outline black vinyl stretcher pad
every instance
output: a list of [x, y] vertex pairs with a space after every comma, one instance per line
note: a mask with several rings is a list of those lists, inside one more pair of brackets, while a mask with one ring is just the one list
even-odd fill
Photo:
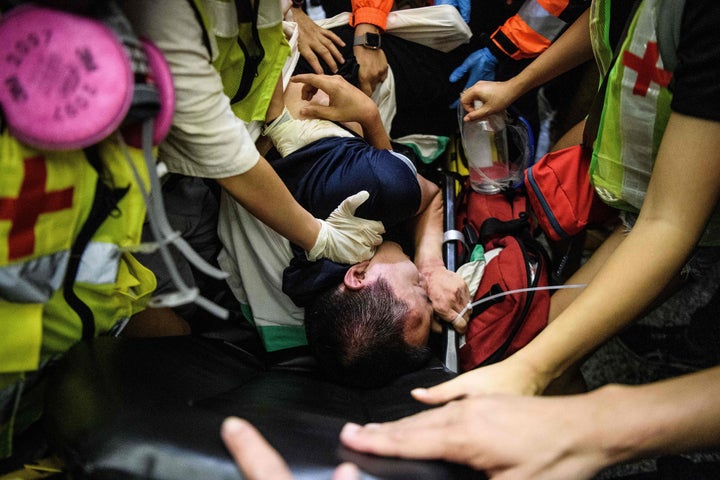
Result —
[[167, 337], [147, 339], [100, 338], [74, 346], [56, 367], [48, 384], [45, 424], [52, 445], [67, 464], [67, 470], [74, 478], [175, 480], [182, 479], [242, 479], [219, 435], [222, 420], [231, 415], [243, 417], [252, 422], [287, 461], [296, 479], [329, 479], [334, 468], [343, 461], [352, 461], [360, 467], [365, 478], [390, 479], [452, 479], [485, 478], [480, 474], [462, 466], [436, 461], [416, 461], [370, 456], [344, 449], [339, 442], [339, 433], [345, 422], [366, 423], [393, 420], [430, 408], [412, 399], [409, 393], [412, 388], [437, 384], [454, 377], [436, 359], [423, 369], [400, 378], [386, 387], [368, 390], [348, 388], [324, 380], [308, 358], [300, 358], [269, 368], [244, 350], [221, 340], [198, 337]]

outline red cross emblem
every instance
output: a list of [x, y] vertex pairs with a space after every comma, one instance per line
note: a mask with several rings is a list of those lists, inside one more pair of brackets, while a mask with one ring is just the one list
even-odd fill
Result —
[[665, 88], [669, 84], [672, 77], [672, 73], [657, 67], [657, 62], [659, 58], [658, 46], [656, 42], [648, 42], [646, 48], [644, 56], [642, 58], [628, 51], [623, 52], [622, 64], [629, 68], [638, 72], [638, 76], [633, 91], [634, 95], [646, 96], [651, 82], [653, 82]]
[[46, 192], [47, 168], [43, 157], [38, 156], [24, 159], [24, 177], [18, 197], [0, 197], [0, 220], [8, 220], [12, 222], [8, 238], [9, 259], [14, 260], [33, 253], [35, 245], [35, 234], [34, 229], [38, 219], [41, 214], [59, 211], [72, 207], [73, 195], [73, 187], [51, 192]]

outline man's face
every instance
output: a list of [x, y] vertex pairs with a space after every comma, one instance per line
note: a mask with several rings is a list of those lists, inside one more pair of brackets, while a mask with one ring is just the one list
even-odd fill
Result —
[[395, 295], [409, 306], [408, 318], [405, 327], [405, 340], [412, 346], [422, 346], [427, 343], [433, 316], [433, 308], [427, 293], [427, 283], [415, 265], [396, 243], [385, 241], [378, 249], [375, 255], [370, 261], [367, 271], [368, 278], [383, 277], [391, 286]]

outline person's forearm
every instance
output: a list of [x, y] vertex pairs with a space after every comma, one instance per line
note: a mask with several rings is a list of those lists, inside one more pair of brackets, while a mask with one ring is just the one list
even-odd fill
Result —
[[217, 179], [218, 183], [230, 193], [240, 204], [261, 221], [284, 237], [301, 247], [306, 251], [310, 251], [316, 242], [320, 229], [320, 223], [296, 201], [280, 178], [264, 158], [260, 157], [258, 163], [250, 170], [242, 174], [222, 179]]
[[596, 407], [591, 410], [600, 414], [594, 420], [595, 426], [590, 436], [592, 444], [603, 445], [610, 463], [660, 455], [685, 453], [720, 445], [720, 366], [712, 369], [656, 383], [639, 386], [607, 386], [587, 395]]
[[392, 147], [390, 140], [385, 130], [378, 110], [375, 107], [367, 118], [363, 119], [359, 122], [363, 131], [363, 136], [369, 144], [378, 149], [390, 150]]
[[589, 10], [584, 13], [546, 50], [516, 76], [509, 80], [518, 92], [518, 97], [527, 92], [546, 83], [551, 80], [593, 58], [593, 53], [590, 40], [589, 19]]
[[434, 188], [428, 204], [419, 214], [415, 219], [414, 230], [415, 253], [414, 262], [418, 268], [422, 271], [424, 267], [444, 266], [442, 254], [443, 224], [443, 205], [441, 191], [431, 183]]
[[[583, 283], [589, 282], [588, 287], [529, 344], [518, 352], [520, 359], [537, 369], [542, 377], [554, 379], [636, 318], [656, 299], [658, 295], [679, 271], [697, 243], [720, 196], [720, 185], [716, 181], [720, 166], [720, 123], [680, 115], [672, 113], [655, 162], [641, 212], [634, 227], [622, 243], [602, 262], [593, 278], [584, 278]], [[577, 275], [588, 269], [586, 264]]]
[[[644, 225], [638, 223], [628, 236], [604, 263], [598, 272], [579, 296], [531, 342], [515, 355], [537, 371], [541, 378], [541, 390], [547, 385], [542, 384], [558, 378], [571, 366], [580, 361], [624, 327], [636, 319], [658, 295], [677, 272], [692, 248], [692, 242], [684, 234], [659, 222], [649, 222]], [[674, 249], [668, 249], [668, 245], [675, 245]]]

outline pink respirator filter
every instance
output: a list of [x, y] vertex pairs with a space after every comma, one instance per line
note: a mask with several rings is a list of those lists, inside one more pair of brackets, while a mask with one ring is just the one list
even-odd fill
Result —
[[0, 18], [0, 101], [10, 133], [22, 142], [40, 149], [67, 150], [83, 148], [98, 142], [118, 128], [130, 107], [133, 93], [133, 75], [127, 55], [114, 33], [100, 22], [56, 10], [26, 5], [14, 9]]

